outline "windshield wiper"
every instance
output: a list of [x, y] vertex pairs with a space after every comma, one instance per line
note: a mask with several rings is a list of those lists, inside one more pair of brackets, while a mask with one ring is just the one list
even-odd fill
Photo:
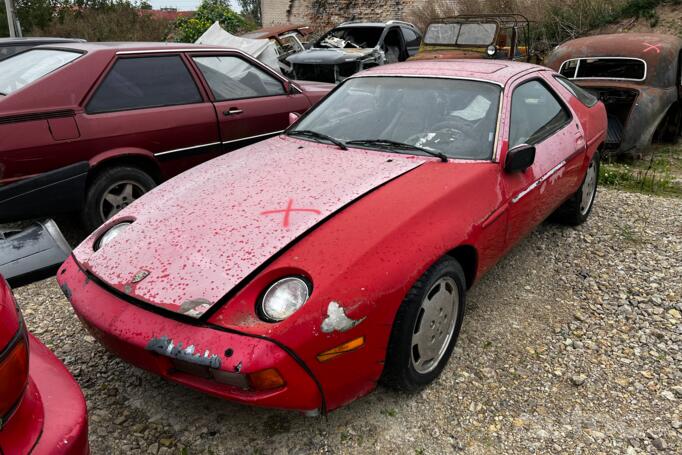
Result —
[[359, 140], [353, 140], [346, 142], [347, 145], [372, 146], [377, 146], [381, 148], [411, 150], [417, 150], [438, 158], [444, 162], [448, 162], [448, 157], [443, 153], [426, 148], [414, 145], [391, 140], [389, 139], [363, 139]]
[[291, 130], [286, 133], [287, 135], [292, 136], [302, 136], [311, 138], [316, 139], [320, 139], [328, 141], [339, 147], [340, 149], [344, 150], [348, 150], [346, 144], [338, 139], [332, 137], [325, 134], [310, 130]]

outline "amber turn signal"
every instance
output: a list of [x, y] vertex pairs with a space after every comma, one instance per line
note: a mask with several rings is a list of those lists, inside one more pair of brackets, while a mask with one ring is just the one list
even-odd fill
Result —
[[250, 387], [254, 390], [269, 390], [284, 386], [285, 382], [281, 376], [277, 369], [272, 368], [264, 370], [248, 374], [248, 379]]
[[365, 342], [364, 337], [360, 337], [342, 344], [334, 348], [321, 353], [317, 355], [317, 359], [321, 362], [325, 362], [333, 358], [346, 353], [354, 351], [362, 347]]

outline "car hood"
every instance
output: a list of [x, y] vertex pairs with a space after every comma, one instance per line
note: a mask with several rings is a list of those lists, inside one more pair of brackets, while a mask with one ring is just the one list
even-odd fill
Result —
[[[200, 317], [271, 259], [319, 223], [369, 192], [431, 159], [355, 149], [344, 151], [332, 146], [284, 137], [277, 137], [206, 162], [184, 173], [158, 187], [130, 206], [99, 229], [73, 252], [83, 268], [108, 285], [140, 301], [195, 318]], [[126, 230], [100, 250], [93, 251], [97, 240], [113, 225], [125, 220], [135, 220]]]
[[373, 48], [350, 48], [346, 49], [324, 48], [313, 48], [290, 56], [287, 61], [293, 64], [338, 64], [351, 61], [356, 61], [361, 60], [378, 51]]

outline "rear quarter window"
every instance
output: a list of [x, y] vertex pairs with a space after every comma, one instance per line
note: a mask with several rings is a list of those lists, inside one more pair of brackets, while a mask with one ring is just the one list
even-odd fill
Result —
[[564, 77], [554, 76], [555, 80], [558, 82], [576, 98], [587, 107], [592, 107], [598, 102], [598, 98], [594, 95], [581, 87], [573, 83]]
[[52, 72], [70, 63], [82, 55], [81, 53], [67, 51], [47, 49], [34, 49], [10, 57], [0, 61], [0, 95], [7, 95], [20, 89], [29, 84], [34, 82]]

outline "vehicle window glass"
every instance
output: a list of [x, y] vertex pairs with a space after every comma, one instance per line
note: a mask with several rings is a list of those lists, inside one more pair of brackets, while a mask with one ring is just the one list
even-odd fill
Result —
[[30, 48], [34, 46], [5, 46], [0, 48], [0, 61]]
[[7, 95], [39, 79], [63, 66], [68, 64], [82, 55], [76, 52], [53, 50], [30, 50], [23, 53], [15, 55], [4, 60], [0, 61], [0, 94]]
[[497, 29], [497, 25], [493, 23], [466, 23], [461, 25], [460, 32], [456, 44], [461, 45], [484, 46], [493, 43]]
[[418, 34], [413, 30], [405, 27], [401, 27], [404, 39], [407, 47], [416, 47], [420, 45], [421, 40]]
[[344, 27], [331, 30], [327, 33], [316, 43], [316, 47], [331, 48], [372, 48], [376, 47], [382, 34], [384, 29], [381, 27]]
[[282, 82], [251, 63], [241, 58], [232, 56], [209, 56], [193, 58], [206, 80], [216, 100], [220, 101], [281, 95], [286, 94]]
[[592, 107], [597, 103], [598, 99], [597, 97], [588, 91], [566, 79], [567, 78], [555, 76], [555, 79], [561, 84], [579, 100], [588, 107]]
[[172, 56], [123, 58], [117, 60], [98, 88], [87, 107], [87, 113], [96, 113], [196, 103], [203, 101], [194, 80], [179, 55]]
[[515, 89], [512, 98], [511, 120], [510, 124], [509, 143], [510, 148], [522, 144], [535, 145], [562, 128], [571, 118], [570, 114], [544, 84], [537, 80], [524, 83]]
[[280, 57], [290, 55], [305, 50], [296, 35], [292, 33], [293, 34], [283, 35], [278, 38], [279, 42], [279, 46], [277, 47]]
[[562, 64], [560, 72], [563, 76], [573, 79], [587, 79], [591, 78], [604, 79], [645, 80], [646, 66], [644, 62], [638, 59], [628, 58], [582, 58], [567, 61]]
[[491, 83], [478, 81], [420, 77], [395, 77], [381, 76], [349, 79], [298, 122], [294, 130], [310, 130], [328, 135], [344, 141], [375, 139], [389, 140], [434, 150], [453, 158], [484, 160], [491, 160], [496, 133], [498, 109], [501, 88]]
[[528, 41], [527, 30], [522, 27], [516, 27], [517, 40], [515, 52], [515, 57], [526, 57], [528, 54]]
[[424, 39], [424, 43], [433, 45], [444, 44], [456, 44], [460, 28], [460, 24], [455, 23], [449, 24], [441, 24], [435, 23], [428, 26]]

